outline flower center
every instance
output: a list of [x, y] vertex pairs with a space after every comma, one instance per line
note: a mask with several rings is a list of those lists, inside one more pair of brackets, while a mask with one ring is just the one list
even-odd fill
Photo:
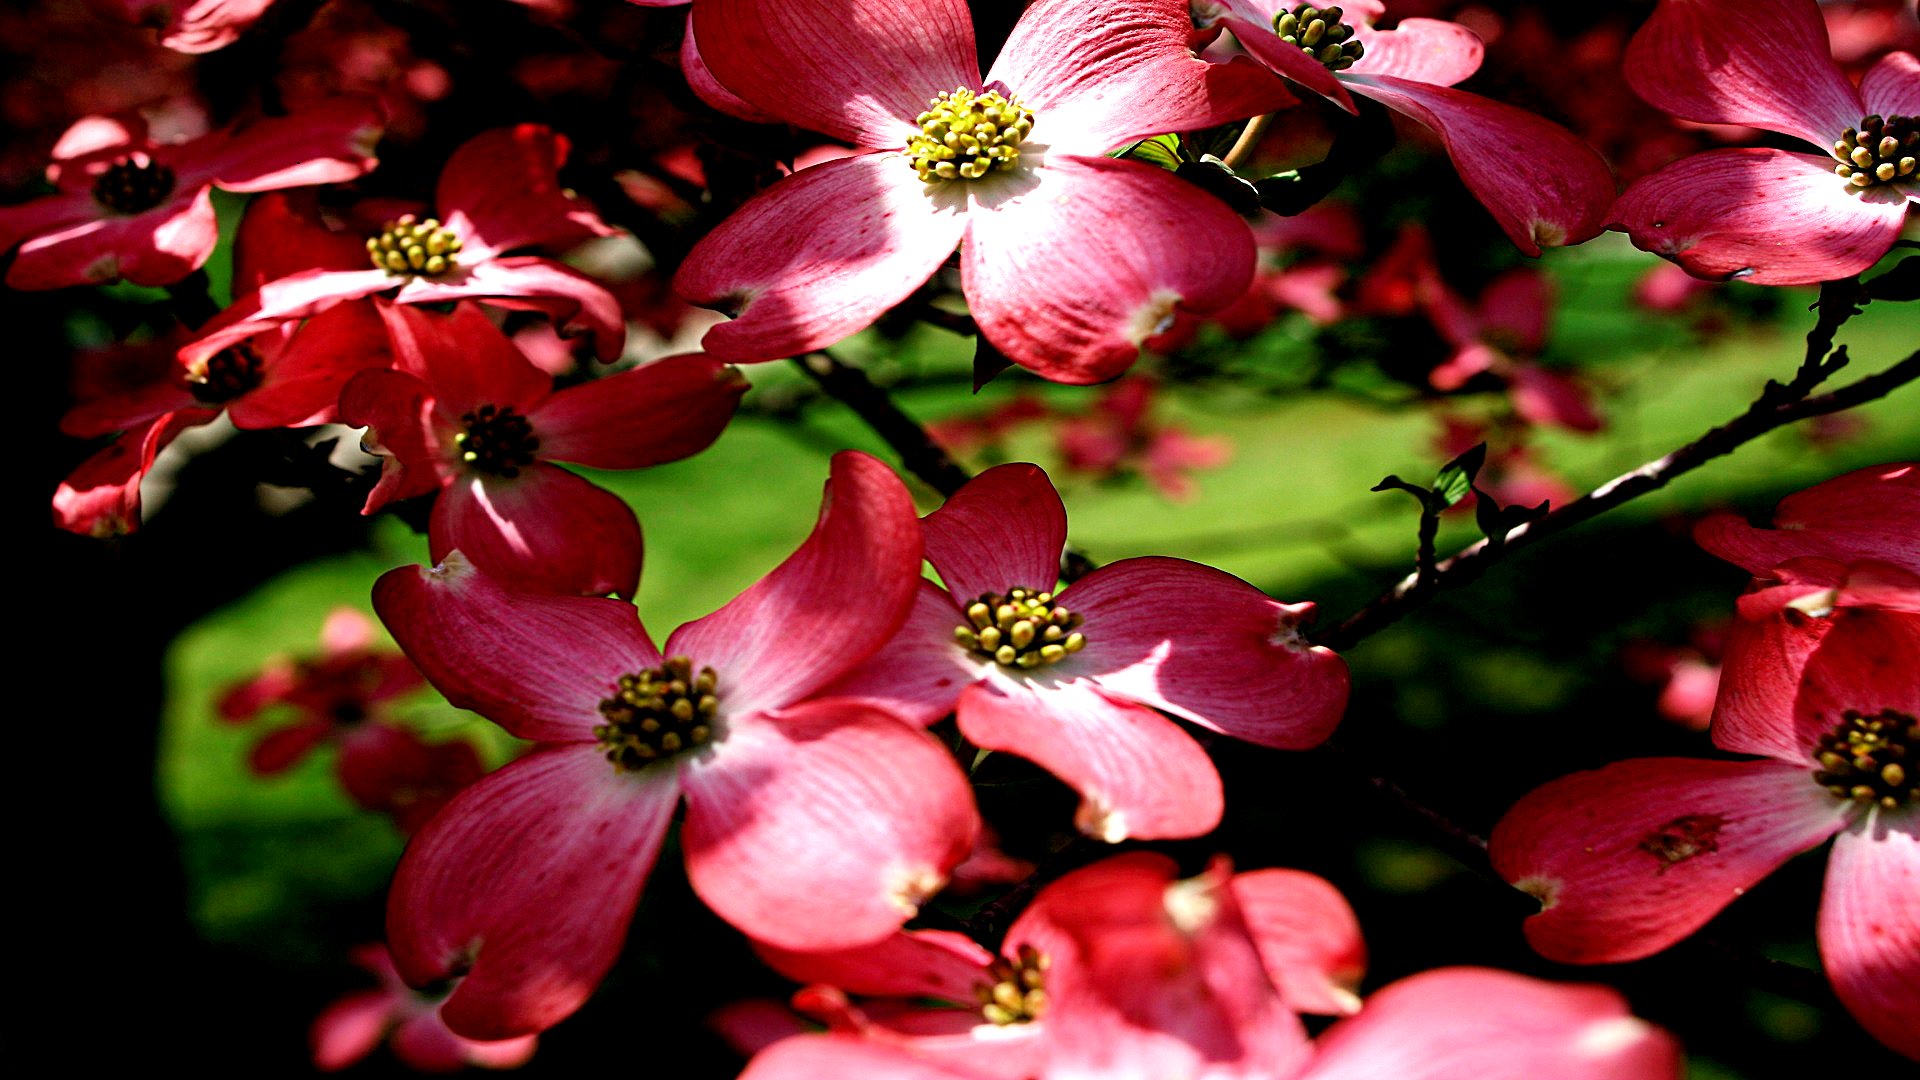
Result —
[[1844, 713], [1842, 726], [1822, 738], [1815, 756], [1821, 768], [1814, 778], [1837, 798], [1894, 809], [1920, 800], [1920, 722], [1913, 717], [1887, 709], [1870, 717], [1851, 710]]
[[1046, 1009], [1049, 1000], [1044, 989], [1045, 973], [1050, 965], [1050, 958], [1030, 945], [1021, 944], [1014, 959], [996, 958], [987, 970], [993, 982], [976, 985], [975, 992], [984, 1019], [998, 1026], [1026, 1023], [1039, 1018]]
[[1855, 187], [1862, 188], [1913, 178], [1920, 163], [1920, 117], [1871, 115], [1863, 118], [1858, 128], [1848, 128], [1832, 146], [1832, 155], [1841, 164], [1835, 165], [1835, 172]]
[[977, 96], [965, 88], [939, 94], [916, 119], [922, 132], [910, 138], [904, 150], [920, 178], [929, 184], [954, 179], [976, 180], [995, 170], [1012, 169], [1019, 157], [1018, 146], [1033, 129], [1033, 113], [994, 90]]
[[372, 265], [393, 274], [408, 274], [438, 276], [457, 269], [457, 254], [462, 248], [462, 241], [435, 218], [417, 219], [415, 215], [407, 214], [387, 222], [378, 236], [369, 238], [366, 243]]
[[1350, 67], [1364, 55], [1364, 46], [1354, 35], [1354, 27], [1342, 21], [1343, 9], [1337, 6], [1318, 8], [1307, 3], [1275, 16], [1273, 29], [1283, 42], [1297, 47], [1331, 70], [1340, 71]]
[[1087, 640], [1077, 629], [1085, 619], [1054, 602], [1054, 593], [1012, 587], [1006, 594], [990, 593], [982, 595], [966, 608], [967, 624], [956, 627], [954, 635], [956, 643], [974, 653], [993, 660], [1008, 668], [1027, 669], [1057, 663], [1083, 648]]
[[124, 214], [137, 214], [160, 205], [175, 188], [176, 178], [174, 170], [154, 160], [146, 153], [135, 153], [120, 158], [96, 177], [92, 191], [93, 198], [108, 209]]
[[454, 438], [463, 462], [475, 470], [510, 478], [517, 476], [520, 469], [533, 464], [539, 444], [529, 420], [510, 406], [499, 407], [489, 404], [461, 416], [466, 429]]
[[258, 387], [261, 380], [262, 359], [248, 344], [243, 343], [218, 353], [206, 362], [203, 374], [198, 378], [190, 380], [187, 388], [196, 400], [206, 404], [220, 404], [231, 401]]
[[713, 738], [717, 677], [713, 668], [705, 666], [695, 675], [688, 657], [667, 658], [661, 666], [620, 677], [615, 694], [599, 703], [599, 709], [606, 722], [593, 728], [599, 747], [618, 769], [633, 772], [686, 750], [708, 743]]

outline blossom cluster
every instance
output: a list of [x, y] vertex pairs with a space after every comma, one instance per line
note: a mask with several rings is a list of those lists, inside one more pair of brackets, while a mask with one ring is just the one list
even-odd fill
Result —
[[[1681, 1045], [1611, 989], [1455, 964], [1366, 991], [1361, 921], [1334, 884], [1261, 853], [1240, 873], [1219, 850], [1245, 782], [1216, 761], [1229, 743], [1298, 754], [1326, 746], [1356, 700], [1346, 658], [1315, 635], [1318, 606], [1193, 560], [1148, 554], [1096, 564], [1072, 545], [1067, 502], [1043, 466], [1005, 459], [1021, 433], [1050, 435], [1060, 476], [1141, 477], [1182, 500], [1230, 449], [1163, 416], [1174, 384], [1285, 379], [1207, 365], [1214, 344], [1297, 328], [1322, 350], [1377, 333], [1390, 382], [1435, 410], [1445, 471], [1422, 499], [1420, 570], [1387, 603], [1432, 596], [1440, 515], [1472, 505], [1493, 553], [1576, 497], [1535, 445], [1602, 433], [1614, 412], [1556, 352], [1555, 279], [1521, 259], [1618, 231], [1687, 277], [1647, 279], [1648, 308], [1689, 304], [1699, 282], [1846, 285], [1828, 303], [1904, 298], [1857, 280], [1896, 247], [1920, 192], [1920, 59], [1903, 50], [1843, 61], [1813, 0], [1662, 0], [1612, 59], [1644, 104], [1687, 124], [1752, 127], [1813, 143], [1819, 154], [1725, 145], [1654, 164], [1603, 158], [1598, 134], [1461, 87], [1490, 55], [1476, 28], [1366, 0], [1335, 6], [1260, 0], [1031, 0], [982, 67], [981, 13], [960, 0], [653, 0], [679, 70], [667, 87], [631, 52], [620, 75], [528, 62], [488, 123], [463, 125], [436, 108], [446, 74], [375, 13], [270, 0], [99, 3], [176, 53], [214, 57], [312, 33], [319, 56], [378, 57], [369, 71], [309, 62], [241, 106], [165, 95], [82, 114], [53, 143], [41, 194], [0, 208], [4, 284], [17, 292], [99, 289], [168, 311], [78, 357], [60, 431], [97, 443], [52, 495], [55, 526], [104, 541], [141, 531], [175, 448], [233, 429], [352, 458], [334, 478], [366, 515], [389, 512], [425, 536], [371, 587], [378, 626], [348, 607], [328, 619], [318, 656], [277, 660], [218, 699], [225, 721], [291, 717], [248, 752], [253, 772], [277, 775], [326, 745], [345, 794], [409, 836], [385, 902], [385, 939], [354, 954], [382, 985], [329, 1006], [310, 1033], [317, 1067], [346, 1069], [381, 1043], [423, 1072], [527, 1063], [541, 1034], [585, 1008], [622, 959], [707, 915], [650, 908], [649, 880], [674, 876], [796, 992], [732, 1027], [751, 1080], [853, 1075], [938, 1080], [1357, 1080], [1362, 1077], [1678, 1080]], [[1620, 759], [1545, 785], [1508, 810], [1485, 845], [1494, 874], [1540, 901], [1523, 934], [1546, 960], [1583, 965], [1633, 961], [1676, 945], [1792, 856], [1834, 840], [1817, 930], [1823, 971], [1848, 1013], [1899, 1056], [1920, 1050], [1920, 466], [1896, 462], [1844, 474], [1783, 501], [1769, 529], [1723, 514], [1698, 524], [1699, 545], [1752, 576], [1714, 648], [1718, 678], [1673, 690], [1675, 719], [1710, 713], [1714, 747], [1747, 759]], [[643, 515], [605, 475], [698, 456], [747, 412], [780, 417], [770, 362], [792, 358], [886, 437], [912, 476], [857, 448], [833, 453], [813, 528], [789, 554], [720, 608], [658, 636], [645, 623]], [[830, 349], [897, 340], [922, 321], [974, 337], [976, 386], [1007, 368], [1050, 384], [924, 430]], [[1366, 188], [1394, 125], [1433, 144], [1502, 251], [1493, 270], [1448, 257], [1442, 223], [1394, 216]], [[426, 740], [394, 705], [426, 686], [525, 744], [494, 772], [467, 740]], [[649, 103], [617, 118], [625, 148], [577, 156], [557, 118], [601, 75]], [[998, 850], [980, 766], [991, 758], [1046, 795], [1020, 807], [1040, 868]], [[577, 36], [571, 3], [521, 1], [525, 26]], [[962, 918], [954, 884], [1020, 884]], [[659, 101], [713, 129], [695, 139], [652, 114]], [[1334, 386], [1332, 362], [1288, 389]]]

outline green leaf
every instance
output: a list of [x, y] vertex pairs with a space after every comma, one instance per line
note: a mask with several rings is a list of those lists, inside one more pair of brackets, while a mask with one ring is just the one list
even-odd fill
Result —
[[1169, 133], [1142, 140], [1115, 152], [1112, 156], [1141, 161], [1171, 171], [1177, 171], [1187, 159], [1179, 135]]
[[1192, 161], [1181, 164], [1175, 173], [1177, 177], [1195, 184], [1224, 201], [1238, 213], [1248, 215], [1257, 213], [1261, 205], [1259, 194], [1252, 183], [1239, 176], [1221, 161], [1210, 158], [1202, 161]]
[[1450, 507], [1460, 502], [1472, 488], [1473, 483], [1484, 464], [1487, 448], [1484, 441], [1456, 457], [1442, 468], [1434, 481], [1433, 494], [1441, 500], [1442, 507]]
[[1508, 533], [1513, 529], [1545, 517], [1551, 508], [1549, 502], [1544, 500], [1534, 508], [1517, 505], [1500, 507], [1487, 493], [1474, 489], [1478, 500], [1475, 507], [1476, 523], [1486, 537], [1490, 547], [1497, 547], [1504, 543]]

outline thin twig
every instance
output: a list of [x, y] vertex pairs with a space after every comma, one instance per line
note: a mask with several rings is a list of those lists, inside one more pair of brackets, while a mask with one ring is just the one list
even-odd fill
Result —
[[843, 363], [825, 352], [814, 352], [793, 359], [830, 396], [849, 406], [900, 456], [903, 467], [946, 497], [955, 494], [971, 477], [931, 437], [923, 426], [900, 409], [885, 391], [873, 383], [863, 371]]
[[1771, 431], [1796, 421], [1838, 412], [1882, 397], [1900, 386], [1920, 378], [1920, 350], [1887, 369], [1820, 397], [1799, 397], [1847, 361], [1844, 345], [1804, 367], [1791, 384], [1772, 383], [1742, 415], [1676, 450], [1612, 480], [1535, 521], [1509, 530], [1500, 546], [1479, 540], [1441, 563], [1430, 580], [1417, 573], [1405, 578], [1390, 590], [1329, 631], [1313, 636], [1315, 642], [1341, 651], [1388, 626], [1441, 591], [1469, 583], [1511, 551], [1573, 527], [1633, 499], [1666, 486], [1671, 481]]
[[1227, 168], [1234, 169], [1246, 161], [1258, 147], [1273, 121], [1275, 114], [1269, 113], [1253, 118], [1241, 132], [1236, 141], [1221, 160]]

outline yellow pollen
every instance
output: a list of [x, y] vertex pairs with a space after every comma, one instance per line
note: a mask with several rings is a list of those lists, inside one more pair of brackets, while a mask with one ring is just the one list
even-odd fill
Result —
[[602, 753], [621, 771], [636, 771], [680, 752], [701, 746], [713, 740], [717, 707], [717, 675], [710, 666], [695, 674], [687, 657], [666, 658], [662, 666], [622, 676], [617, 682], [613, 696], [600, 702], [599, 710], [606, 722], [593, 729]]
[[1349, 68], [1364, 55], [1364, 46], [1354, 35], [1354, 27], [1343, 22], [1343, 9], [1337, 6], [1321, 8], [1305, 3], [1275, 17], [1273, 29], [1283, 42], [1297, 47], [1332, 71], [1340, 71]]
[[1054, 593], [1015, 587], [1004, 594], [987, 593], [965, 607], [967, 623], [955, 628], [954, 641], [963, 648], [1010, 668], [1027, 669], [1058, 663], [1085, 647], [1086, 637], [1077, 630], [1085, 618], [1055, 603]]
[[1869, 716], [1850, 710], [1843, 714], [1843, 723], [1822, 738], [1814, 755], [1819, 767], [1813, 778], [1837, 798], [1892, 810], [1920, 801], [1920, 720], [1889, 709]]
[[417, 219], [415, 215], [407, 214], [386, 223], [380, 235], [367, 239], [366, 245], [372, 265], [393, 274], [438, 276], [457, 269], [457, 255], [463, 246], [461, 240], [435, 218]]
[[1019, 157], [1018, 146], [1032, 130], [1034, 115], [996, 90], [977, 95], [965, 88], [939, 94], [916, 120], [922, 131], [908, 140], [905, 151], [920, 178], [930, 184], [950, 180], [977, 180], [995, 170], [1012, 169]]
[[1847, 128], [1832, 145], [1831, 154], [1836, 160], [1835, 173], [1854, 188], [1865, 189], [1878, 185], [1917, 180], [1916, 171], [1920, 169], [1920, 117], [1871, 115], [1864, 118], [1857, 128]]
[[1008, 1026], [1036, 1020], [1045, 1012], [1048, 1002], [1045, 986], [1045, 974], [1050, 965], [1050, 958], [1030, 945], [1021, 944], [1013, 959], [996, 958], [987, 971], [993, 982], [976, 985], [975, 995], [984, 1019], [998, 1026]]

